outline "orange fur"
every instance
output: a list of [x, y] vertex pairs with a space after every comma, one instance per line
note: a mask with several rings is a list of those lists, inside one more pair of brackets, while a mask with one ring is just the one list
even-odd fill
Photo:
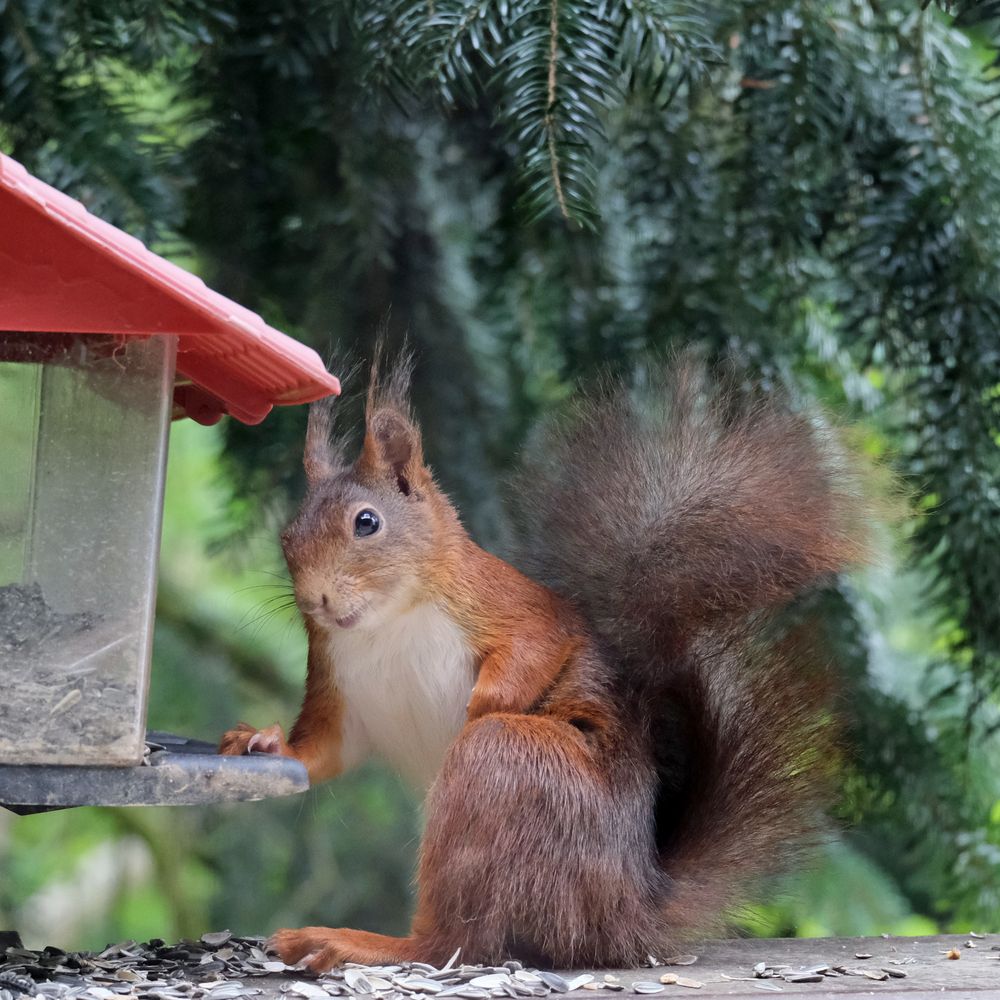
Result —
[[[260, 731], [243, 722], [222, 736], [219, 753], [229, 755], [247, 754], [250, 741], [259, 734], [264, 740], [255, 749], [297, 759], [306, 767], [311, 784], [335, 777], [341, 773], [341, 743], [343, 706], [327, 664], [320, 658], [318, 646], [311, 641], [307, 672], [306, 690], [300, 714], [287, 741], [278, 723]], [[311, 627], [307, 621], [307, 630]]]
[[581, 644], [580, 634], [585, 630], [572, 608], [550, 591], [531, 580], [506, 563], [467, 541], [462, 548], [460, 565], [431, 570], [437, 594], [466, 631], [480, 660], [478, 677], [467, 715], [471, 719], [493, 712], [507, 711], [526, 712], [539, 703]]

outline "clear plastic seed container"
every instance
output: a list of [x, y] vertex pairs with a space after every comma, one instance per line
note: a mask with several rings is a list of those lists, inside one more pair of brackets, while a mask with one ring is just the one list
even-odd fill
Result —
[[0, 332], [0, 763], [135, 764], [142, 760], [165, 464], [177, 339]]

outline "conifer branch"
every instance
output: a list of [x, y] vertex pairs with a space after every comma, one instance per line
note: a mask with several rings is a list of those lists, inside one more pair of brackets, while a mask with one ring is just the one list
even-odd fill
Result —
[[[494, 0], [472, 0], [472, 2], [466, 3], [462, 12], [443, 41], [439, 43], [440, 53], [431, 70], [431, 76], [440, 80], [445, 76], [445, 72], [460, 50], [474, 23], [480, 18]], [[437, 20], [430, 20], [427, 27], [435, 32], [440, 26]], [[429, 0], [432, 7], [435, 0]]]
[[558, 0], [550, 0], [549, 41], [547, 84], [547, 101], [545, 115], [545, 125], [553, 186], [560, 212], [564, 219], [571, 220], [562, 186], [559, 167], [559, 158], [556, 140], [556, 124], [554, 114], [557, 101], [557, 64], [559, 39]]

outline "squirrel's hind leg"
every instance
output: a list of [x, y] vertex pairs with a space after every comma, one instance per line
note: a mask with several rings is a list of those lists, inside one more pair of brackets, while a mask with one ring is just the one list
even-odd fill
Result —
[[495, 963], [515, 956], [560, 967], [630, 965], [641, 961], [662, 942], [660, 907], [667, 887], [656, 859], [651, 820], [656, 783], [651, 764], [637, 755], [635, 733], [577, 726], [548, 716], [497, 713], [469, 722], [451, 747], [427, 800], [427, 823], [421, 847], [418, 905], [413, 927], [414, 938], [435, 942], [442, 953], [461, 948], [461, 961]]
[[490, 714], [468, 723], [450, 748], [427, 800], [427, 823], [421, 847], [418, 902], [411, 935], [403, 939], [345, 929], [313, 928], [278, 931], [269, 943], [288, 965], [308, 957], [308, 967], [319, 972], [347, 962], [378, 965], [417, 960], [441, 965], [459, 948], [462, 963], [496, 963], [512, 957], [564, 967], [636, 965], [664, 944], [661, 909], [667, 886], [656, 860], [651, 817], [655, 782], [650, 763], [634, 754], [634, 734], [589, 731], [543, 715]]

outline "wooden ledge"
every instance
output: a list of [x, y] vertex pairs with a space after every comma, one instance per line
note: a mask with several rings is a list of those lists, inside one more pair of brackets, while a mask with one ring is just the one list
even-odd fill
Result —
[[[828, 997], [875, 996], [882, 994], [905, 994], [908, 1000], [927, 1000], [945, 993], [953, 1000], [965, 997], [981, 1000], [1000, 1000], [1000, 933], [980, 937], [949, 935], [930, 937], [886, 937], [714, 940], [686, 949], [699, 958], [695, 964], [663, 968], [616, 971], [609, 973], [627, 989], [623, 992], [576, 990], [574, 997], [610, 997], [631, 994], [634, 982], [658, 982], [665, 973], [702, 983], [701, 987], [666, 985], [663, 993], [653, 995], [674, 1000], [693, 1000], [700, 996], [737, 996], [761, 998], [772, 993], [823, 1000]], [[820, 982], [791, 982], [779, 977], [758, 978], [754, 971], [763, 963], [766, 967], [789, 966], [780, 973], [808, 972], [825, 965], [832, 971], [841, 967], [854, 974], [824, 974]], [[866, 977], [863, 972], [876, 976], [889, 969], [884, 980]], [[598, 972], [594, 978], [601, 981], [606, 973]], [[958, 959], [947, 956], [957, 952]]]

